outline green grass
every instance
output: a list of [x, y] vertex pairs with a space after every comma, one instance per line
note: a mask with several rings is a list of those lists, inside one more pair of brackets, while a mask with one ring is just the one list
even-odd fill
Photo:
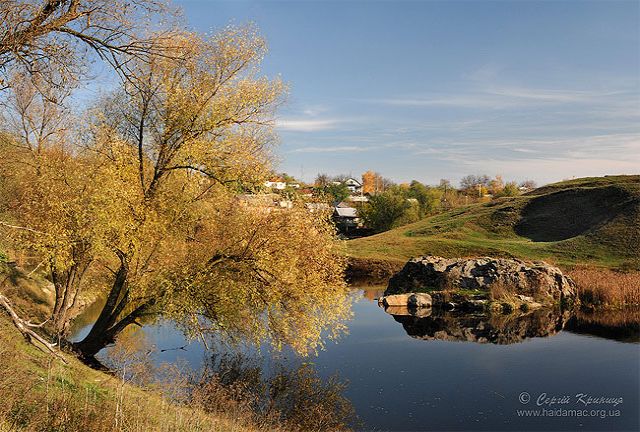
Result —
[[566, 267], [582, 264], [612, 268], [630, 264], [636, 265], [640, 260], [637, 248], [640, 243], [640, 176], [614, 176], [570, 180], [542, 187], [519, 197], [498, 199], [491, 202], [462, 207], [378, 235], [349, 241], [348, 250], [350, 257], [403, 262], [413, 256], [434, 255], [449, 257], [489, 256], [514, 257], [530, 260], [542, 260]]

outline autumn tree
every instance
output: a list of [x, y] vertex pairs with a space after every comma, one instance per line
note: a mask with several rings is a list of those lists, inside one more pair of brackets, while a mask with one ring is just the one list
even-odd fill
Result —
[[[252, 28], [229, 28], [207, 40], [188, 33], [173, 33], [170, 45], [173, 52], [127, 63], [124, 86], [99, 102], [90, 114], [90, 126], [77, 137], [78, 145], [72, 149], [51, 147], [41, 158], [58, 170], [54, 176], [40, 178], [36, 164], [26, 164], [21, 187], [23, 202], [36, 203], [41, 195], [49, 197], [44, 206], [22, 207], [13, 213], [17, 225], [28, 227], [14, 241], [44, 257], [55, 284], [54, 273], [67, 275], [56, 285], [72, 303], [80, 291], [91, 288], [105, 290], [106, 304], [87, 336], [74, 347], [87, 358], [112, 342], [128, 326], [163, 314], [175, 318], [192, 336], [221, 331], [232, 339], [241, 335], [256, 340], [269, 339], [276, 344], [288, 343], [301, 353], [319, 346], [322, 331], [340, 331], [340, 320], [348, 314], [342, 271], [343, 266], [330, 222], [301, 208], [269, 212], [238, 206], [233, 195], [242, 184], [259, 184], [268, 176], [274, 111], [282, 99], [283, 83], [256, 76], [266, 45]], [[53, 311], [61, 332], [68, 328], [69, 314], [61, 316]], [[2, 162], [20, 163], [20, 157], [31, 157], [32, 152], [21, 151]]]
[[[163, 0], [120, 1], [92, 0], [47, 0], [37, 1], [15, 0], [0, 3], [0, 89], [6, 90], [0, 103], [4, 129], [0, 134], [4, 162], [0, 170], [10, 174], [3, 176], [4, 204], [13, 215], [27, 208], [33, 211], [29, 214], [47, 213], [51, 216], [43, 231], [2, 223], [5, 228], [10, 227], [12, 239], [25, 238], [28, 233], [39, 235], [38, 247], [32, 244], [37, 253], [46, 251], [42, 263], [51, 266], [51, 278], [56, 289], [53, 322], [55, 332], [62, 333], [66, 330], [68, 314], [77, 301], [78, 285], [91, 261], [87, 242], [74, 242], [73, 250], [63, 250], [61, 239], [71, 232], [65, 225], [71, 218], [59, 218], [61, 214], [74, 212], [76, 223], [90, 226], [85, 204], [76, 193], [87, 194], [93, 189], [81, 180], [86, 171], [79, 160], [74, 159], [70, 146], [69, 110], [65, 103], [78, 81], [86, 77], [93, 59], [98, 58], [109, 64], [125, 79], [124, 67], [132, 60], [146, 61], [152, 56], [165, 56], [166, 28], [156, 17], [169, 24], [173, 20]], [[142, 35], [149, 32], [146, 27], [151, 21], [157, 26], [153, 39]], [[22, 219], [30, 219], [27, 211]], [[75, 173], [73, 179], [66, 173]]]
[[[7, 78], [17, 70], [33, 75], [38, 75], [52, 85], [67, 86], [85, 74], [88, 66], [88, 60], [96, 57], [108, 63], [117, 70], [121, 70], [132, 58], [145, 59], [162, 51], [163, 37], [147, 38], [140, 36], [146, 31], [145, 26], [152, 17], [159, 17], [158, 13], [168, 11], [163, 0], [12, 0], [0, 2], [0, 70], [1, 88], [9, 85]], [[166, 21], [168, 16], [165, 12], [161, 18]], [[156, 26], [161, 22], [155, 19]]]
[[498, 191], [495, 195], [495, 197], [512, 197], [520, 195], [521, 192], [519, 188], [517, 183], [514, 181], [510, 181], [512, 182], [507, 182], [502, 189]]
[[362, 174], [363, 194], [373, 194], [377, 191], [376, 185], [378, 178], [382, 178], [379, 174], [373, 171], [368, 171]]
[[505, 186], [505, 185], [504, 181], [501, 175], [497, 175], [491, 180], [490, 180], [488, 188], [489, 193], [493, 194], [494, 195], [501, 193]]
[[371, 171], [367, 171], [362, 175], [363, 193], [374, 194], [378, 193], [383, 192], [396, 184], [389, 178], [382, 177], [382, 175], [376, 172]]
[[462, 192], [470, 196], [482, 196], [487, 193], [490, 187], [491, 178], [487, 175], [467, 175], [460, 180], [460, 188]]
[[[5, 100], [1, 117], [5, 128], [0, 169], [7, 190], [6, 201], [8, 221], [0, 222], [0, 226], [8, 227], [6, 234], [9, 239], [40, 257], [40, 264], [49, 269], [55, 292], [55, 300], [52, 315], [52, 322], [55, 333], [62, 334], [66, 331], [71, 310], [76, 306], [79, 292], [79, 283], [91, 263], [90, 240], [93, 220], [90, 214], [90, 203], [88, 198], [95, 189], [86, 166], [81, 159], [74, 158], [70, 143], [72, 139], [70, 131], [73, 121], [64, 103], [70, 92], [64, 87], [52, 86], [36, 77], [18, 73], [13, 76], [10, 94]], [[82, 239], [75, 236], [82, 232]]]
[[314, 181], [314, 186], [318, 188], [322, 188], [328, 186], [331, 182], [332, 181], [329, 175], [328, 175], [324, 173], [319, 173], [316, 177]]

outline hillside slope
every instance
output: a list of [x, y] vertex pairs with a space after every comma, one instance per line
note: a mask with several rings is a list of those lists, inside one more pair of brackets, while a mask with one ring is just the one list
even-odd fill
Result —
[[534, 260], [542, 259], [560, 265], [571, 266], [579, 263], [607, 267], [638, 267], [640, 262], [640, 175], [574, 179], [545, 186], [518, 197], [497, 199], [493, 201], [459, 208], [377, 235], [348, 242], [349, 255], [355, 258], [373, 260], [404, 261], [413, 256], [427, 254], [448, 257], [459, 257], [485, 255], [512, 257]]
[[[123, 381], [114, 375], [94, 370], [69, 353], [61, 353], [67, 363], [61, 361], [26, 341], [17, 329], [4, 309], [0, 308], [0, 432], [19, 431], [185, 431], [224, 431], [247, 432], [261, 429], [252, 427], [249, 421], [238, 420], [231, 406], [228, 415], [217, 415], [206, 412], [197, 406], [181, 405], [170, 399], [153, 385], [142, 387]], [[52, 298], [50, 283], [37, 274], [28, 276], [16, 268], [0, 263], [0, 292], [11, 299], [12, 306], [20, 316], [33, 322], [43, 322], [49, 314]], [[135, 357], [130, 353], [123, 361], [128, 365], [129, 375], [134, 363]]]
[[68, 365], [63, 363], [26, 342], [4, 313], [0, 310], [0, 431], [166, 431], [233, 431], [242, 432], [255, 430], [244, 426], [235, 419], [216, 417], [199, 409], [177, 405], [169, 401], [158, 392], [143, 389], [121, 381], [117, 377], [93, 370], [70, 355], [65, 355]]

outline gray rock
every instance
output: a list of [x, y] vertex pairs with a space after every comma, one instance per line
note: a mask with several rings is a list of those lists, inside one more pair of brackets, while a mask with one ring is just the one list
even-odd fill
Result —
[[404, 294], [398, 294], [381, 297], [379, 300], [379, 304], [381, 304], [385, 307], [397, 307], [401, 306], [413, 308], [428, 308], [432, 306], [432, 299], [429, 294], [421, 293], [406, 293]]
[[432, 256], [424, 256], [409, 260], [401, 271], [391, 277], [384, 296], [428, 290], [438, 291], [447, 290], [478, 290], [489, 293], [492, 288], [504, 287], [511, 293], [527, 298], [526, 302], [535, 303], [533, 299], [547, 303], [562, 301], [575, 298], [577, 294], [575, 283], [557, 268], [543, 262], [527, 262], [517, 259], [511, 259], [484, 257], [471, 259], [450, 259]]
[[406, 306], [391, 306], [389, 307], [385, 307], [384, 309], [387, 314], [398, 316], [412, 316], [422, 318], [429, 317], [434, 309], [426, 307], [422, 308], [410, 308]]

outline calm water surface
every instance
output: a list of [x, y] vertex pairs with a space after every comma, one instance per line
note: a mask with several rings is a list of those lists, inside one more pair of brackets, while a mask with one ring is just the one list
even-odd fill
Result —
[[[396, 431], [453, 430], [639, 430], [640, 345], [637, 324], [627, 324], [622, 330], [612, 331], [611, 326], [589, 323], [552, 313], [529, 314], [523, 319], [488, 320], [475, 316], [452, 316], [419, 318], [408, 316], [393, 316], [386, 313], [372, 300], [382, 292], [369, 289], [358, 292], [348, 334], [335, 343], [329, 342], [326, 349], [312, 359], [298, 359], [290, 353], [268, 354], [263, 362], [266, 370], [277, 361], [292, 365], [311, 361], [321, 377], [336, 375], [350, 383], [344, 394], [353, 404], [365, 430]], [[144, 333], [158, 351], [153, 361], [160, 362], [186, 361], [194, 368], [200, 367], [208, 357], [199, 342], [191, 342], [182, 350], [185, 340], [169, 321], [143, 328]], [[87, 327], [78, 329], [78, 338], [87, 331]]]

